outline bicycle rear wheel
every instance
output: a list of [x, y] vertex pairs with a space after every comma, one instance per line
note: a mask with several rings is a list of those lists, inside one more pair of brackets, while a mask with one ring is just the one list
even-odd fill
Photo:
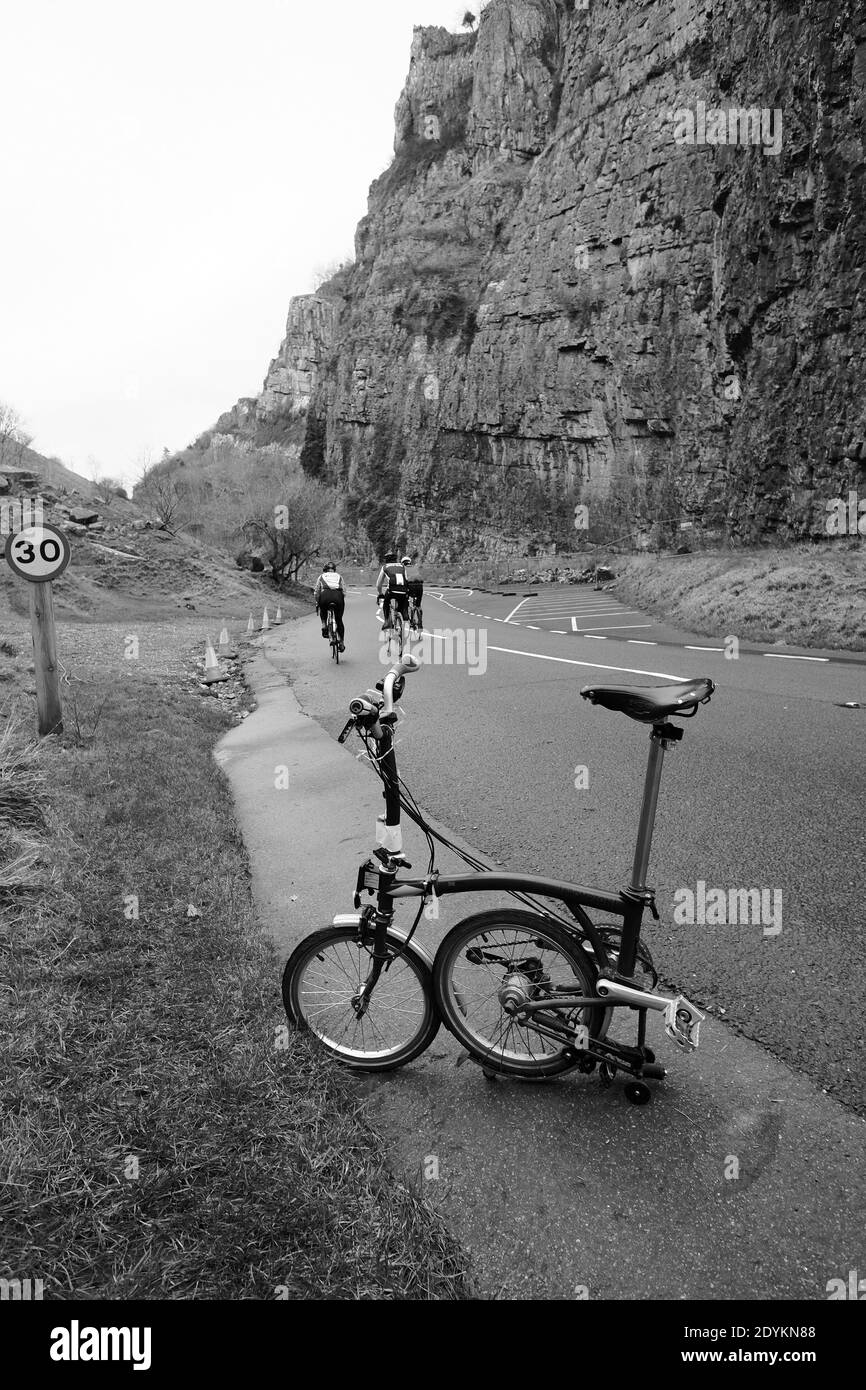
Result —
[[402, 614], [395, 612], [392, 617], [392, 630], [389, 643], [389, 659], [398, 660], [402, 657], [404, 646], [404, 624]]
[[282, 979], [283, 1004], [290, 1022], [310, 1030], [324, 1047], [343, 1064], [355, 1070], [384, 1071], [406, 1064], [424, 1051], [436, 1035], [440, 1022], [434, 1003], [429, 965], [414, 943], [407, 945], [399, 934], [389, 931], [386, 941], [391, 963], [380, 975], [366, 1002], [366, 1009], [360, 1013], [362, 991], [372, 969], [372, 938], [358, 926], [332, 926], [311, 934], [298, 945], [287, 962]]
[[332, 658], [339, 665], [339, 641], [337, 633], [336, 621], [333, 613], [333, 609], [329, 609], [329, 614], [328, 627]]
[[498, 909], [471, 916], [455, 926], [441, 942], [434, 961], [433, 986], [437, 1006], [447, 1027], [479, 1062], [491, 1071], [530, 1078], [554, 1075], [572, 1068], [578, 1061], [574, 1040], [549, 1038], [527, 1023], [520, 1023], [503, 1008], [502, 992], [506, 987], [506, 977], [533, 1000], [550, 999], [552, 1014], [570, 1026], [585, 1025], [590, 1037], [603, 1037], [612, 1011], [601, 1005], [580, 1006], [567, 1012], [553, 1008], [557, 995], [594, 996], [597, 972], [591, 960], [567, 931], [539, 914], [511, 909]]

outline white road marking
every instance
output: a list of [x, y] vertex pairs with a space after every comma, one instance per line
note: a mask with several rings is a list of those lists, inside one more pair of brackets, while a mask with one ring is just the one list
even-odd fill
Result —
[[521, 607], [527, 600], [523, 599], [515, 606], [507, 616], [505, 620], [506, 622], [510, 622], [513, 616]]
[[533, 612], [554, 611], [569, 613], [591, 610], [612, 611], [621, 611], [626, 606], [622, 603], [608, 603], [603, 600], [596, 600], [588, 601], [582, 604], [566, 603], [549, 603], [545, 604], [535, 603], [527, 600], [528, 610]]
[[[623, 625], [605, 624], [594, 624], [593, 628], [603, 628], [608, 631], [619, 630], [632, 630], [654, 626], [657, 624], [651, 623], [644, 623], [640, 624]], [[589, 633], [591, 629], [575, 629], [580, 632]]]
[[608, 640], [605, 636], [593, 633], [587, 633], [586, 636], [594, 640]]
[[763, 656], [774, 657], [777, 659], [783, 659], [819, 662], [829, 662], [829, 658], [824, 658], [768, 652], [764, 652]]
[[531, 630], [536, 630], [536, 631], [540, 630], [537, 626], [530, 624], [525, 624], [526, 627]]
[[639, 614], [641, 610], [631, 610], [622, 608], [612, 609], [600, 609], [596, 608], [584, 610], [575, 610], [571, 608], [565, 611], [539, 611], [524, 609], [524, 616], [542, 620], [551, 620], [566, 619], [576, 617], [581, 618], [603, 616], [622, 616]]
[[551, 629], [552, 634], [561, 635], [567, 635], [566, 630], [561, 630]]
[[688, 678], [678, 675], [672, 675], [668, 673], [616, 666], [602, 665], [598, 663], [583, 661], [538, 653], [532, 653], [513, 649], [491, 646], [487, 649], [526, 657], [582, 667], [655, 677], [668, 680], [681, 681]]
[[576, 617], [572, 616], [571, 621], [571, 626], [573, 631], [577, 633], [577, 621]]
[[625, 639], [628, 644], [643, 645], [658, 645], [658, 642], [645, 639]]
[[684, 644], [684, 649], [689, 650], [723, 652], [724, 648], [719, 648], [713, 647]]

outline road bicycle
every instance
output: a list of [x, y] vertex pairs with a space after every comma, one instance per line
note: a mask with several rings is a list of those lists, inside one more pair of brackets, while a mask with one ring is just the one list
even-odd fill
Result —
[[414, 593], [410, 593], [409, 598], [409, 611], [408, 634], [408, 638], [420, 637], [422, 632], [421, 611], [417, 598]]
[[397, 606], [397, 602], [392, 596], [390, 608], [390, 626], [382, 631], [387, 631], [386, 648], [388, 660], [398, 662], [402, 659], [406, 634], [406, 625], [402, 614]]
[[340, 657], [340, 640], [338, 634], [336, 616], [332, 606], [327, 609], [327, 630], [330, 646], [332, 659], [339, 665]]
[[[634, 1104], [646, 1104], [652, 1096], [647, 1081], [667, 1075], [646, 1043], [647, 1014], [661, 1012], [667, 1036], [685, 1052], [697, 1048], [703, 1014], [683, 995], [671, 997], [656, 992], [658, 974], [640, 932], [645, 909], [658, 919], [654, 892], [646, 880], [664, 754], [681, 740], [685, 731], [670, 719], [694, 716], [716, 690], [712, 679], [700, 678], [657, 687], [593, 685], [581, 689], [582, 698], [652, 727], [631, 880], [620, 890], [606, 890], [533, 874], [492, 871], [430, 826], [396, 769], [393, 732], [406, 675], [420, 668], [417, 658], [407, 654], [374, 688], [349, 703], [350, 718], [338, 741], [357, 731], [384, 786], [385, 814], [377, 820], [377, 847], [358, 870], [353, 912], [336, 915], [331, 925], [304, 938], [290, 955], [282, 978], [283, 999], [289, 1021], [312, 1032], [329, 1052], [350, 1068], [382, 1072], [412, 1061], [428, 1047], [443, 1022], [490, 1078], [508, 1074], [529, 1079], [550, 1077], [576, 1067], [610, 1085], [619, 1071], [629, 1076], [624, 1095]], [[499, 907], [469, 916], [449, 930], [433, 957], [414, 937], [423, 912], [445, 895], [496, 890], [511, 896], [521, 907]], [[411, 867], [402, 850], [401, 809], [424, 831], [430, 855], [423, 878], [400, 877]], [[633, 1046], [608, 1036], [615, 1008], [637, 1013], [637, 1035]], [[460, 856], [473, 872], [444, 875], [434, 868], [436, 840]], [[405, 898], [417, 900], [417, 913], [409, 930], [395, 925], [395, 908]], [[614, 921], [593, 920], [590, 910]], [[376, 899], [361, 906], [364, 893]]]

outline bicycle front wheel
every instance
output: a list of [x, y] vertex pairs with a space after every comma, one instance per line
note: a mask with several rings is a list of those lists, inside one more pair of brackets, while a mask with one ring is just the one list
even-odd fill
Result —
[[447, 1027], [477, 1060], [491, 1071], [530, 1078], [555, 1075], [577, 1064], [575, 1044], [567, 1036], [551, 1038], [528, 1023], [520, 1023], [503, 1007], [510, 986], [531, 1000], [550, 1002], [544, 1012], [568, 1028], [585, 1025], [591, 1038], [604, 1036], [611, 1011], [600, 1005], [584, 1005], [568, 1010], [556, 1008], [557, 996], [595, 996], [596, 969], [580, 946], [567, 931], [539, 914], [503, 908], [477, 914], [456, 925], [443, 940], [435, 957], [433, 979], [436, 1004]]
[[297, 946], [287, 962], [282, 979], [283, 1002], [290, 1022], [310, 1030], [325, 1048], [343, 1064], [356, 1070], [385, 1071], [406, 1064], [424, 1051], [436, 1035], [440, 1022], [433, 999], [430, 969], [413, 943], [408, 946], [399, 935], [389, 931], [386, 941], [390, 959], [370, 992], [365, 991], [373, 973], [372, 940], [357, 927], [329, 927], [309, 935]]

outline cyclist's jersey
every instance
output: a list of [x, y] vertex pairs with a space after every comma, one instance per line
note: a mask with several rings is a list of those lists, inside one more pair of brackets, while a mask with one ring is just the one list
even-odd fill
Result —
[[314, 591], [314, 601], [318, 604], [322, 598], [331, 595], [345, 591], [341, 574], [328, 570], [320, 575]]
[[400, 562], [384, 564], [377, 581], [377, 590], [381, 593], [386, 591], [392, 595], [398, 595], [407, 593], [405, 568]]

